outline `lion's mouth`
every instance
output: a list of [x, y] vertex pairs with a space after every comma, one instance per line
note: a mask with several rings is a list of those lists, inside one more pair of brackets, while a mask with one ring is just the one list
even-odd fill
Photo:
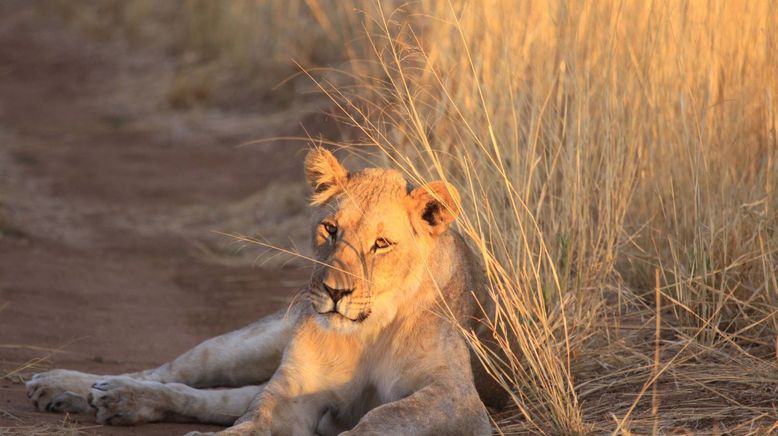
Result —
[[341, 313], [334, 309], [326, 312], [319, 312], [319, 316], [320, 315], [326, 318], [342, 318], [356, 323], [360, 323], [366, 320], [370, 315], [370, 311], [360, 312], [356, 318], [352, 318]]

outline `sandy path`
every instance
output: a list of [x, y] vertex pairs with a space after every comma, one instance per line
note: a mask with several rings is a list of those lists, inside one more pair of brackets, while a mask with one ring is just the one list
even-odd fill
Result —
[[[0, 125], [0, 377], [32, 359], [51, 355], [37, 367], [60, 367], [110, 374], [156, 366], [210, 336], [234, 329], [283, 306], [294, 289], [306, 281], [305, 268], [259, 268], [245, 262], [226, 262], [201, 255], [204, 239], [213, 239], [211, 219], [194, 220], [182, 226], [191, 211], [227, 211], [264, 186], [300, 180], [300, 146], [273, 144], [260, 148], [238, 149], [234, 145], [249, 139], [294, 133], [302, 121], [310, 133], [329, 128], [322, 120], [295, 112], [246, 115], [203, 113], [178, 114], [162, 109], [163, 79], [173, 67], [111, 43], [98, 43], [66, 27], [53, 17], [41, 17], [14, 3], [0, 8]], [[0, 379], [0, 428], [61, 422], [63, 415], [36, 413], [28, 402], [17, 374]], [[154, 424], [135, 428], [95, 427], [88, 431], [100, 434], [180, 434], [202, 426], [179, 424]], [[92, 417], [81, 418], [80, 424], [93, 425]], [[62, 349], [50, 355], [46, 349]]]

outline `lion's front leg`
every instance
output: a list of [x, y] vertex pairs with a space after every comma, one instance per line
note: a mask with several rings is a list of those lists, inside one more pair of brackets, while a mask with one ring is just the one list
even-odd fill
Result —
[[230, 425], [238, 418], [246, 413], [252, 401], [262, 389], [262, 385], [225, 389], [197, 389], [178, 383], [163, 383], [137, 380], [124, 376], [116, 376], [98, 380], [92, 387], [89, 397], [89, 403], [96, 411], [97, 422], [101, 424], [122, 425], [132, 425], [149, 422], [166, 421], [189, 422], [194, 421], [213, 424]]
[[135, 379], [165, 383], [179, 383], [198, 388], [225, 387], [238, 387], [266, 382], [278, 368], [284, 351], [290, 340], [297, 321], [298, 308], [294, 307], [290, 311], [281, 310], [239, 330], [215, 337], [205, 341], [179, 356], [172, 361], [154, 369], [124, 375]]
[[[400, 400], [385, 404], [368, 412], [352, 430], [341, 434], [341, 436], [396, 435], [491, 435], [491, 427], [487, 412], [474, 387], [467, 378], [450, 378], [439, 380]], [[463, 383], [470, 383], [470, 386], [462, 386]]]

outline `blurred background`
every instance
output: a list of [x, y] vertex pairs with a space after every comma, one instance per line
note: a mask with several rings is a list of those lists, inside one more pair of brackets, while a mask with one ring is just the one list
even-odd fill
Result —
[[301, 160], [311, 143], [335, 148], [353, 169], [372, 164], [397, 167], [413, 182], [444, 178], [461, 191], [464, 212], [457, 227], [480, 254], [502, 316], [492, 324], [495, 339], [509, 352], [508, 362], [481, 356], [514, 397], [510, 408], [492, 414], [502, 433], [576, 434], [593, 433], [767, 434], [776, 430], [776, 335], [778, 331], [777, 133], [778, 7], [775, 1], [686, 1], [426, 0], [412, 1], [326, 0], [36, 1], [4, 0], [0, 8], [0, 432], [184, 433], [191, 427], [156, 425], [135, 429], [92, 428], [89, 420], [33, 412], [20, 382], [34, 372], [57, 366], [99, 373], [119, 373], [158, 365], [206, 338], [242, 326], [285, 305], [307, 278], [307, 262], [261, 244], [307, 253], [308, 219]]

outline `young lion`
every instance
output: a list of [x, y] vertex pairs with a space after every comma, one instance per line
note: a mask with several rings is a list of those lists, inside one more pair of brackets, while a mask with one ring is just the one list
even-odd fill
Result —
[[98, 423], [125, 425], [164, 420], [195, 421], [232, 425], [224, 434], [304, 435], [383, 434], [403, 435], [490, 434], [490, 422], [482, 400], [494, 406], [505, 398], [475, 358], [471, 359], [464, 339], [445, 314], [452, 314], [465, 326], [477, 327], [473, 322], [481, 313], [473, 294], [486, 306], [481, 272], [459, 235], [448, 228], [457, 215], [458, 193], [443, 181], [412, 189], [398, 171], [373, 168], [350, 174], [331, 153], [318, 147], [309, 153], [305, 162], [306, 177], [313, 190], [315, 267], [307, 293], [308, 299], [295, 303], [291, 309], [263, 319], [243, 329], [207, 341], [159, 368], [120, 376], [98, 376], [60, 369], [36, 375], [27, 384], [29, 396], [39, 410], [81, 412], [95, 408]]

